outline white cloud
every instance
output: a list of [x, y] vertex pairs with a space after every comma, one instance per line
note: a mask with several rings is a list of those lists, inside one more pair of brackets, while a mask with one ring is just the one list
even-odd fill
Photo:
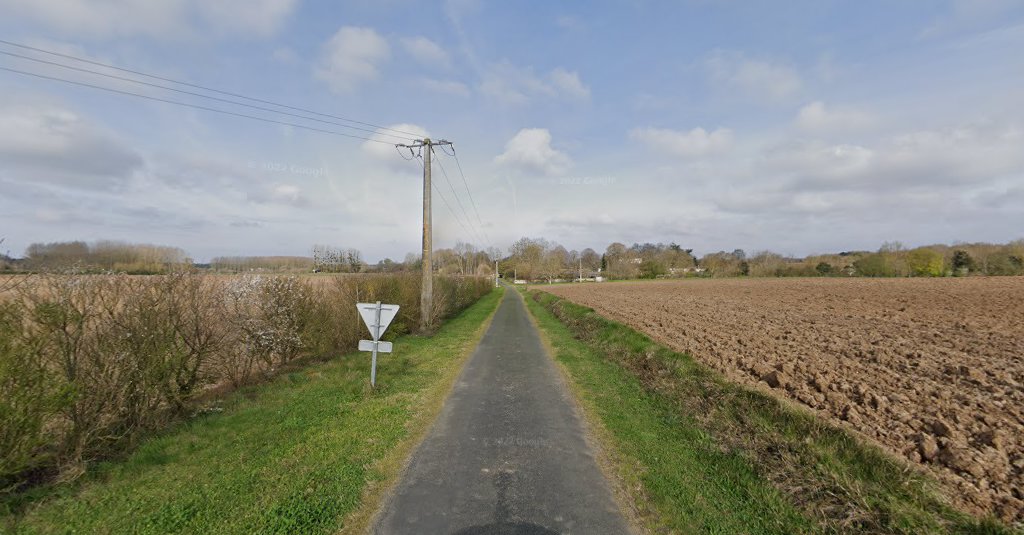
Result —
[[630, 138], [640, 141], [657, 150], [682, 157], [698, 157], [721, 153], [731, 149], [733, 142], [733, 132], [723, 127], [710, 132], [698, 127], [687, 132], [660, 128], [646, 127], [648, 128], [635, 128], [629, 132]]
[[320, 60], [314, 71], [316, 77], [328, 83], [332, 91], [339, 93], [352, 92], [359, 84], [376, 79], [379, 75], [378, 65], [390, 59], [390, 47], [385, 39], [371, 28], [341, 27], [323, 46]]
[[712, 54], [706, 62], [713, 79], [719, 83], [739, 90], [751, 96], [773, 100], [782, 100], [799, 92], [803, 85], [802, 79], [795, 69], [783, 63], [748, 58], [741, 54], [718, 51]]
[[862, 129], [872, 125], [876, 121], [870, 114], [853, 108], [843, 107], [826, 107], [822, 101], [815, 101], [801, 108], [798, 113], [796, 120], [796, 125], [803, 130], [822, 132], [844, 132]]
[[421, 36], [419, 37], [402, 39], [401, 43], [409, 55], [422, 64], [432, 66], [447, 68], [451, 67], [451, 61], [447, 52], [433, 41], [427, 38]]
[[919, 38], [933, 38], [946, 36], [951, 34], [983, 30], [988, 27], [997, 26], [1006, 21], [1007, 14], [1020, 7], [1019, 0], [954, 0], [949, 3], [950, 8], [949, 12], [937, 17], [920, 33]]
[[790, 186], [795, 189], [858, 189], [874, 192], [921, 188], [929, 189], [954, 187], [961, 188], [985, 184], [1010, 175], [1024, 176], [1024, 131], [1015, 126], [984, 123], [956, 127], [912, 132], [883, 139], [872, 146], [845, 144], [832, 145], [820, 142], [801, 142], [774, 149], [767, 153], [761, 167], [793, 179]]
[[480, 92], [485, 95], [501, 103], [509, 105], [520, 105], [528, 103], [534, 97], [554, 98], [558, 97], [574, 100], [587, 100], [590, 95], [590, 89], [580, 79], [578, 73], [569, 71], [560, 67], [554, 69], [546, 76], [539, 76], [530, 68], [522, 68], [505, 61], [491, 65], [484, 73], [480, 85]]
[[847, 185], [851, 179], [856, 181], [864, 178], [876, 163], [876, 151], [866, 147], [850, 144], [831, 145], [820, 142], [800, 142], [769, 151], [764, 162], [764, 169], [793, 175], [803, 178], [811, 177], [820, 184]]
[[0, 10], [8, 17], [29, 20], [69, 35], [108, 38], [115, 37], [144, 36], [160, 38], [172, 38], [212, 32], [240, 35], [268, 35], [276, 31], [294, 9], [298, 0], [219, 0], [215, 2], [204, 0], [107, 0], [101, 1], [79, 0], [50, 0], [44, 1], [0, 0]]
[[565, 154], [551, 147], [552, 137], [549, 130], [540, 128], [528, 128], [521, 130], [505, 144], [505, 152], [495, 158], [497, 164], [518, 169], [522, 171], [547, 175], [555, 175], [563, 173], [572, 166], [572, 160]]
[[101, 2], [93, 2], [86, 0], [58, 0], [42, 2], [18, 0], [0, 0], [0, 11], [4, 11], [7, 17], [19, 17], [31, 20], [60, 31], [77, 35], [96, 36], [124, 36], [141, 35], [164, 36], [181, 30], [183, 21], [187, 18], [187, 4], [181, 0], [154, 2], [147, 0], [124, 0]]
[[[96, 71], [111, 73], [108, 69], [53, 57], [19, 49], [19, 53], [54, 62], [53, 64], [31, 63], [31, 71], [43, 75], [93, 85], [97, 83], [96, 75], [56, 66], [60, 64], [66, 64], [89, 71]], [[87, 62], [93, 62], [102, 64], [117, 65], [122, 63], [111, 56], [94, 52], [99, 46], [86, 47], [76, 43], [48, 39], [30, 38], [22, 41], [25, 45], [40, 49], [81, 59]], [[128, 76], [124, 79], [104, 78], [102, 86], [106, 88], [167, 98], [167, 94], [163, 90], [129, 81], [132, 77]], [[156, 68], [147, 68], [147, 72], [161, 76], [172, 77], [178, 73]], [[22, 68], [28, 64], [21, 62]], [[123, 77], [123, 72], [115, 74]]]
[[553, 70], [550, 75], [550, 79], [555, 87], [565, 94], [580, 99], [588, 99], [590, 96], [590, 89], [581, 82], [577, 72], [570, 72], [560, 67]]
[[462, 97], [468, 97], [471, 93], [469, 87], [465, 84], [457, 81], [449, 80], [440, 80], [428, 78], [423, 78], [418, 83], [425, 89], [434, 92], [447, 95]]
[[137, 153], [110, 133], [71, 110], [52, 105], [30, 104], [17, 104], [0, 107], [0, 172], [6, 172], [16, 179], [51, 183], [69, 187], [106, 189], [125, 183], [135, 170], [143, 166], [143, 160]]
[[308, 207], [312, 204], [309, 198], [303, 193], [302, 189], [295, 185], [279, 183], [271, 186], [263, 190], [249, 193], [248, 198], [250, 202], [261, 204], [276, 204], [297, 207]]
[[388, 130], [379, 130], [370, 136], [371, 141], [365, 141], [361, 146], [361, 150], [375, 159], [390, 165], [393, 169], [403, 171], [415, 170], [418, 164], [414, 165], [402, 159], [411, 157], [407, 150], [399, 154], [393, 145], [401, 143], [409, 144], [411, 142], [401, 138], [412, 138], [421, 139], [429, 137], [429, 132], [421, 126], [407, 123], [388, 125]]
[[263, 35], [269, 35], [275, 33], [282, 23], [294, 10], [298, 0], [198, 0], [195, 5], [202, 17], [213, 27], [237, 33], [255, 33]]

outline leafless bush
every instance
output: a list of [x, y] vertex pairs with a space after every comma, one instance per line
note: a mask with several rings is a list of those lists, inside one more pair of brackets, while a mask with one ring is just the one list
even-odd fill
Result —
[[[228, 279], [185, 273], [140, 277], [120, 274], [87, 275], [73, 274], [43, 274], [16, 288], [11, 298], [0, 302], [0, 478], [0, 489], [19, 485], [28, 471], [54, 466], [65, 474], [79, 473], [82, 463], [188, 412], [197, 396], [214, 387], [235, 387], [262, 376], [303, 355], [335, 356], [353, 350], [358, 340], [367, 336], [354, 304], [360, 301], [386, 301], [402, 306], [389, 334], [407, 333], [419, 323], [419, 277], [407, 274], [342, 276], [331, 284], [313, 285], [308, 278], [248, 276]], [[438, 319], [454, 314], [491, 289], [488, 279], [466, 278], [435, 280], [435, 314]]]

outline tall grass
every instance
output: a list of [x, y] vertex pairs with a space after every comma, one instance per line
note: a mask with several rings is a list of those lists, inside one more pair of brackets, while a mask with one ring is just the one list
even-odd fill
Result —
[[[309, 278], [252, 276], [223, 278], [186, 273], [144, 277], [121, 275], [39, 275], [11, 290], [0, 306], [0, 492], [12, 492], [40, 479], [75, 477], [89, 460], [104, 457], [135, 442], [141, 435], [195, 410], [198, 398], [218, 395], [246, 383], [262, 380], [299, 357], [327, 357], [351, 350], [367, 334], [354, 306], [357, 301], [380, 301], [401, 304], [401, 312], [389, 331], [389, 337], [404, 333], [419, 324], [419, 277], [407, 274]], [[433, 324], [469, 306], [492, 288], [488, 278], [439, 278], [435, 282]]]

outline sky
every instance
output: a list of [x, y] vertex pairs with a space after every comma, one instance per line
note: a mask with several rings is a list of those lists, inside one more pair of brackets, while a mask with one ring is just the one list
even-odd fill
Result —
[[[458, 161], [437, 149], [434, 167], [434, 248], [465, 242], [504, 249], [521, 236], [543, 237], [571, 248], [603, 250], [610, 242], [674, 242], [701, 253], [740, 248], [797, 255], [878, 248], [884, 241], [900, 241], [909, 246], [962, 241], [1004, 242], [1024, 237], [1024, 3], [1015, 0], [742, 2], [737, 0], [547, 2], [354, 0], [0, 0], [0, 39], [337, 117], [310, 121], [18, 58], [17, 54], [237, 101], [233, 98], [0, 43], [0, 67], [344, 133], [349, 137], [212, 112], [0, 70], [0, 246], [18, 257], [31, 242], [108, 239], [179, 246], [201, 262], [220, 255], [310, 255], [313, 244], [358, 248], [369, 261], [419, 251], [422, 211], [422, 161], [405, 159], [391, 144], [427, 135], [452, 141]], [[310, 116], [306, 113], [245, 100], [248, 104]]]

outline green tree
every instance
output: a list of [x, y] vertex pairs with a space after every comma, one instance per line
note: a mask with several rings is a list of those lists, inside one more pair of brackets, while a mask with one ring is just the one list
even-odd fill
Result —
[[543, 277], [545, 254], [551, 245], [545, 240], [524, 237], [512, 244], [510, 257], [514, 271], [520, 279], [531, 280]]
[[666, 273], [666, 267], [656, 260], [650, 259], [644, 261], [640, 266], [640, 278], [649, 279], [653, 279]]
[[975, 263], [973, 257], [966, 251], [961, 249], [954, 252], [951, 261], [951, 266], [955, 274], [965, 274], [975, 269]]
[[853, 264], [857, 274], [861, 276], [872, 277], [878, 277], [893, 276], [893, 272], [888, 265], [885, 257], [883, 253], [868, 253], [856, 260]]
[[935, 277], [944, 275], [944, 263], [942, 255], [933, 249], [926, 247], [921, 247], [908, 252], [906, 259], [908, 267], [912, 276], [924, 276]]
[[1004, 251], [999, 251], [989, 256], [987, 265], [986, 274], [991, 275], [1017, 275], [1024, 274], [1024, 257], [1008, 253]]

